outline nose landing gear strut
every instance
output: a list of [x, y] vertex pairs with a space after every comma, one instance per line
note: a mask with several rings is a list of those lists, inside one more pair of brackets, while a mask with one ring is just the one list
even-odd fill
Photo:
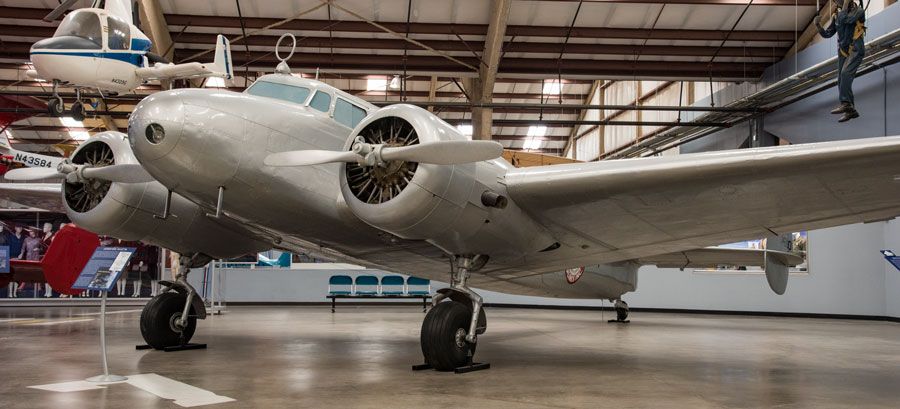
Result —
[[472, 362], [477, 344], [478, 336], [486, 332], [486, 317], [484, 313], [482, 297], [467, 287], [467, 280], [471, 272], [480, 269], [487, 262], [488, 256], [477, 255], [475, 256], [451, 256], [451, 286], [437, 291], [433, 299], [433, 307], [426, 316], [422, 325], [420, 340], [425, 364], [413, 366], [413, 370], [435, 369], [441, 371], [453, 371], [457, 373], [465, 373], [490, 368], [490, 364]]

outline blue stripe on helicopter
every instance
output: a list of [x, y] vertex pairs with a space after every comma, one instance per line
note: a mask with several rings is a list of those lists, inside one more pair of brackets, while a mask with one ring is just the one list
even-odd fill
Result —
[[31, 55], [40, 54], [53, 55], [74, 56], [98, 58], [115, 60], [129, 63], [138, 67], [143, 67], [143, 54], [137, 53], [122, 53], [100, 52], [76, 52], [44, 51], [32, 51]]
[[131, 41], [131, 50], [140, 51], [149, 51], [152, 45], [151, 41], [143, 39], [133, 38]]

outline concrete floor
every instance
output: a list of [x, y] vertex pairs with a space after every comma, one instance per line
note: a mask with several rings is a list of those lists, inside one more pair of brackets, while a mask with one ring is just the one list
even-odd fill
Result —
[[[457, 407], [652, 407], [656, 408], [753, 407], [900, 407], [900, 325], [894, 323], [838, 320], [633, 313], [629, 326], [607, 324], [599, 312], [492, 308], [488, 310], [488, 331], [481, 339], [476, 357], [493, 365], [491, 370], [466, 374], [411, 372], [410, 366], [421, 362], [418, 337], [423, 313], [415, 307], [340, 307], [335, 315], [324, 307], [229, 307], [228, 314], [201, 321], [195, 341], [209, 343], [209, 349], [171, 353], [133, 350], [141, 340], [137, 322], [140, 312], [133, 307], [120, 308], [107, 317], [111, 372], [118, 374], [156, 373], [237, 400], [207, 407], [238, 408], [323, 407], [421, 408], [442, 404]], [[178, 408], [176, 404], [129, 385], [114, 385], [102, 390], [60, 393], [30, 389], [26, 386], [78, 380], [99, 373], [98, 323], [94, 308], [0, 308], [0, 408]]]

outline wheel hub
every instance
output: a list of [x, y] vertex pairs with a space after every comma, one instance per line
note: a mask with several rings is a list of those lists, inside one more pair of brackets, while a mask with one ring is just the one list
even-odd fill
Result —
[[178, 325], [181, 323], [181, 313], [176, 311], [169, 319], [169, 326], [172, 331], [176, 333], [182, 333], [184, 328], [183, 329], [182, 325]]
[[467, 333], [465, 329], [461, 328], [458, 328], [455, 334], [455, 343], [458, 348], [462, 348], [465, 346]]

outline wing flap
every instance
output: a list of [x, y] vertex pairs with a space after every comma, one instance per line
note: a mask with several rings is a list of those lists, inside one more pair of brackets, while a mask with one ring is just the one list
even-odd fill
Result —
[[654, 265], [664, 268], [715, 268], [721, 266], [753, 266], [766, 267], [767, 256], [776, 260], [782, 265], [795, 266], [802, 264], [805, 258], [800, 254], [784, 251], [757, 249], [736, 249], [728, 248], [709, 247], [665, 254], [642, 257], [636, 260], [641, 265]]
[[900, 215], [900, 136], [651, 158], [631, 159], [517, 169], [506, 176], [510, 198], [550, 229], [564, 245], [590, 250], [586, 258], [600, 262], [632, 259], [805, 230], [886, 219]]

